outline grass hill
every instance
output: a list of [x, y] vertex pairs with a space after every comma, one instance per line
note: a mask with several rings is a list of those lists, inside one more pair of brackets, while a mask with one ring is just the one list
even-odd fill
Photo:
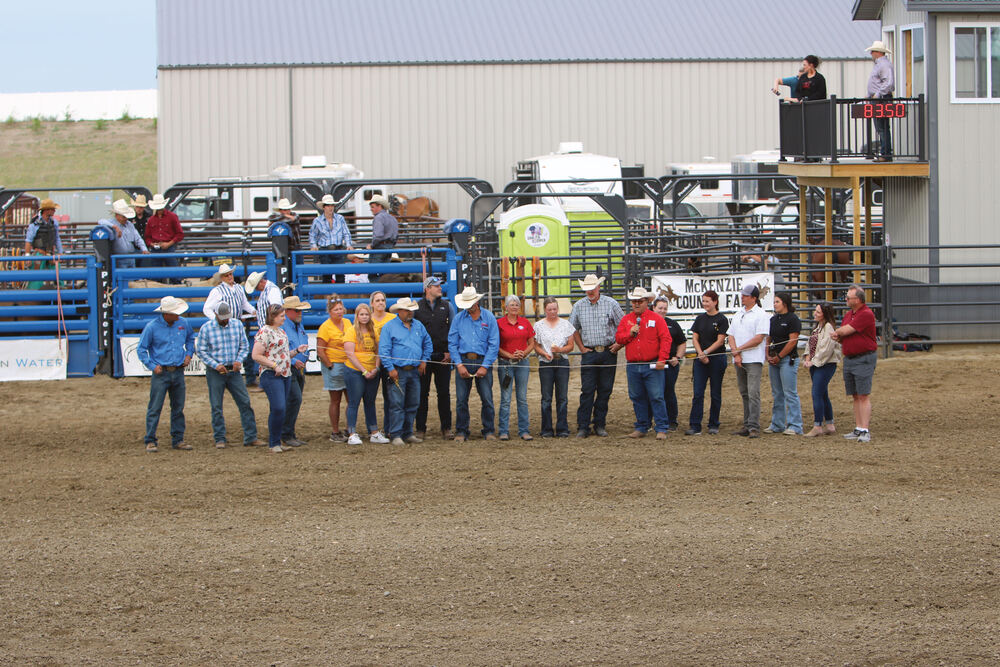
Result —
[[0, 121], [0, 187], [26, 187], [41, 191], [48, 187], [143, 185], [156, 192], [157, 180], [156, 119], [140, 119], [105, 121], [48, 121], [34, 119], [25, 121]]

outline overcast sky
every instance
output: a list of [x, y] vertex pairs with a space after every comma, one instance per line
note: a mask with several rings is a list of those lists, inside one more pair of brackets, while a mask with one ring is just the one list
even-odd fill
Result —
[[84, 90], [143, 89], [156, 88], [156, 49], [155, 0], [7, 0], [2, 3], [4, 28], [0, 43], [0, 93], [54, 92]]

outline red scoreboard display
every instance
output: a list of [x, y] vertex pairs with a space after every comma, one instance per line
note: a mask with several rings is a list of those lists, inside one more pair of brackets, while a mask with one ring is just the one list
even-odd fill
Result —
[[877, 119], [902, 118], [906, 117], [906, 104], [899, 102], [873, 102], [875, 101], [855, 104], [851, 105], [851, 117], [854, 119]]

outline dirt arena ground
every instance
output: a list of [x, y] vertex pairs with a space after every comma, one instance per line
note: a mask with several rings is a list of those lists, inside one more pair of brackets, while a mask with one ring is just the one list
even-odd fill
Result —
[[[0, 385], [0, 516], [4, 561], [0, 587], [0, 662], [7, 664], [807, 664], [996, 664], [1000, 659], [1000, 454], [1000, 354], [970, 348], [901, 355], [878, 363], [874, 395], [873, 443], [863, 447], [840, 438], [671, 436], [665, 444], [619, 438], [631, 429], [631, 410], [620, 373], [607, 439], [488, 443], [478, 439], [461, 446], [436, 440], [412, 447], [334, 445], [326, 440], [325, 398], [311, 377], [299, 430], [310, 446], [278, 457], [262, 449], [213, 449], [204, 381], [188, 378], [188, 439], [196, 451], [144, 454], [140, 440], [149, 384], [141, 379]], [[724, 432], [734, 429], [739, 412], [734, 373], [726, 379]], [[853, 426], [838, 375], [834, 400], [840, 430]], [[683, 405], [690, 396], [690, 369], [683, 369], [679, 386]], [[266, 399], [254, 396], [260, 425], [266, 425]], [[799, 391], [808, 407], [809, 377], [802, 372]], [[234, 407], [227, 405], [230, 426], [238, 426]]]

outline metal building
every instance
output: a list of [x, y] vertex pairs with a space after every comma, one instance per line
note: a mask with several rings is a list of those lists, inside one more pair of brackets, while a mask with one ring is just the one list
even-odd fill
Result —
[[[807, 6], [788, 0], [707, 0], [698, 4], [677, 0], [637, 0], [623, 5], [593, 0], [497, 0], [486, 4], [461, 1], [349, 0], [158, 0], [159, 178], [161, 188], [180, 180], [259, 175], [312, 154], [355, 164], [371, 177], [479, 176], [502, 188], [518, 160], [554, 151], [560, 141], [582, 141], [586, 151], [619, 157], [627, 164], [644, 164], [647, 176], [662, 176], [670, 162], [700, 161], [711, 155], [726, 164], [734, 155], [777, 146], [776, 97], [769, 91], [774, 78], [795, 74], [804, 54], [820, 55], [830, 95], [862, 95], [870, 66], [863, 49], [880, 35], [877, 22], [851, 21], [852, 0], [828, 0]], [[445, 217], [468, 215], [467, 197], [439, 195]]]

